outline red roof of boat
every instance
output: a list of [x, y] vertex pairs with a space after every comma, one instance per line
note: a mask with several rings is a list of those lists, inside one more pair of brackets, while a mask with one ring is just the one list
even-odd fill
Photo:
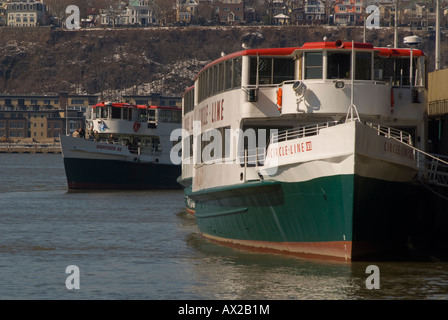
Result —
[[178, 107], [158, 106], [141, 105], [137, 105], [126, 103], [112, 103], [105, 101], [104, 101], [92, 106], [93, 108], [100, 107], [112, 106], [115, 107], [122, 107], [144, 109], [165, 109], [176, 110], [180, 110], [182, 109]]
[[[352, 50], [352, 42], [344, 42], [340, 40], [336, 41], [308, 42], [301, 47], [272, 48], [258, 49], [249, 49], [240, 51], [226, 55], [208, 64], [196, 75], [195, 79], [206, 69], [214, 65], [223, 61], [242, 56], [287, 56], [291, 55], [298, 50], [308, 50], [339, 49]], [[360, 49], [373, 50], [377, 51], [380, 56], [386, 57], [390, 57], [392, 56], [397, 57], [401, 56], [406, 57], [410, 56], [411, 49], [405, 48], [398, 49], [392, 48], [378, 48], [369, 43], [354, 42], [354, 49]], [[412, 49], [413, 56], [423, 56], [425, 55], [421, 49]]]

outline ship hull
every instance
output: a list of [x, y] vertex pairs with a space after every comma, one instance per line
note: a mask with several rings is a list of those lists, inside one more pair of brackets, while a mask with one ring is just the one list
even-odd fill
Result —
[[177, 183], [177, 179], [181, 173], [181, 166], [172, 164], [169, 160], [165, 160], [161, 157], [157, 157], [134, 154], [130, 153], [127, 147], [118, 145], [104, 143], [66, 136], [61, 136], [61, 146], [65, 170], [69, 190], [139, 190], [162, 189], [181, 189], [181, 186]]
[[175, 181], [181, 172], [180, 166], [160, 164], [114, 160], [71, 158], [64, 158], [64, 164], [67, 178], [68, 188], [72, 190], [139, 190], [162, 189], [180, 189], [179, 184]]
[[[413, 212], [419, 207], [413, 200], [420, 191], [415, 184], [387, 182], [353, 175], [342, 175], [316, 179], [311, 181], [292, 183], [259, 183], [243, 189], [224, 188], [205, 195], [195, 195], [196, 205], [196, 219], [201, 233], [207, 238], [235, 247], [244, 247], [264, 252], [279, 252], [306, 257], [315, 257], [345, 260], [356, 260], [390, 253], [406, 255], [407, 249], [407, 242], [413, 231]], [[396, 190], [404, 191], [397, 194]]]
[[[415, 227], [414, 220], [420, 210], [419, 206], [422, 202], [422, 187], [413, 181], [417, 170], [413, 163], [411, 150], [387, 138], [379, 136], [371, 129], [358, 123], [338, 126], [331, 130], [331, 136], [323, 134], [314, 137], [310, 144], [316, 149], [325, 144], [324, 150], [335, 144], [341, 151], [332, 155], [319, 153], [303, 162], [297, 161], [299, 156], [280, 163], [277, 173], [261, 180], [197, 191], [190, 194], [196, 205], [195, 215], [200, 231], [205, 237], [231, 246], [251, 248], [258, 251], [279, 252], [306, 257], [317, 257], [351, 261], [386, 256], [390, 253], [395, 256], [407, 253], [407, 242]], [[390, 143], [396, 143], [393, 148], [389, 148]], [[390, 150], [400, 150], [391, 155]], [[284, 142], [285, 149], [290, 142]]]

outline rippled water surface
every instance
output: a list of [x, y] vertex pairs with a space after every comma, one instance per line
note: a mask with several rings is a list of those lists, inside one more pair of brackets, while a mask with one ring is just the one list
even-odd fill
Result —
[[[68, 192], [61, 155], [27, 154], [0, 154], [0, 299], [229, 299], [448, 299], [448, 264], [444, 262], [363, 262], [349, 264], [324, 261], [311, 261], [277, 255], [258, 254], [226, 248], [207, 241], [199, 235], [194, 219], [184, 212], [182, 191], [94, 192]], [[72, 264], [79, 268], [80, 289], [68, 290], [65, 284], [69, 274], [64, 271]], [[379, 289], [367, 289], [366, 282], [370, 274], [366, 274], [366, 268], [373, 264], [379, 267]]]

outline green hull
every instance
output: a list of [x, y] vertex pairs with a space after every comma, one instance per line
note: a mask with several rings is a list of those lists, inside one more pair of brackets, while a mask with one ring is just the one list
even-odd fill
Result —
[[290, 183], [263, 181], [222, 188], [209, 189], [191, 194], [196, 204], [196, 219], [201, 233], [208, 238], [239, 247], [250, 247], [263, 251], [282, 251], [296, 255], [330, 257], [351, 260], [373, 254], [406, 250], [406, 244], [410, 233], [413, 214], [418, 208], [412, 199], [417, 199], [418, 190], [416, 186], [409, 184], [389, 182], [352, 175], [339, 175], [314, 179], [310, 181]]

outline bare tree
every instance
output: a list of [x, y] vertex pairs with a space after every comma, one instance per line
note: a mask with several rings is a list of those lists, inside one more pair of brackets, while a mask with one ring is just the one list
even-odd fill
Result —
[[157, 20], [160, 25], [166, 25], [169, 15], [174, 13], [176, 5], [176, 0], [154, 0], [152, 5], [152, 9]]
[[104, 0], [104, 11], [107, 15], [109, 19], [109, 21], [112, 21], [113, 28], [116, 24], [120, 22], [119, 18], [123, 11], [126, 7], [127, 4], [122, 0]]
[[65, 22], [66, 12], [66, 8], [70, 5], [76, 5], [76, 1], [72, 0], [48, 0], [45, 2], [46, 4], [49, 12], [52, 17], [53, 15], [56, 24], [61, 25]]

